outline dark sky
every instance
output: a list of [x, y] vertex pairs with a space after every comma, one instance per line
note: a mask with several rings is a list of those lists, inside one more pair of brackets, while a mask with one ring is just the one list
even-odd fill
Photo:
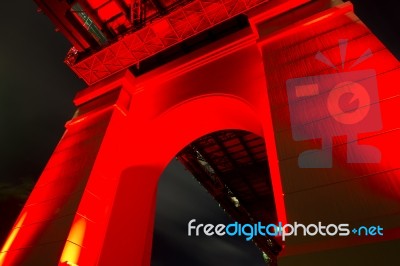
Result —
[[[37, 13], [33, 0], [22, 0], [2, 2], [0, 21], [0, 189], [0, 242], [6, 235], [35, 181], [40, 174], [64, 130], [64, 124], [72, 115], [74, 111], [72, 100], [76, 92], [85, 86], [62, 61], [70, 45], [60, 33], [55, 32], [55, 28], [45, 15]], [[172, 162], [161, 179], [159, 187], [152, 266], [171, 265], [264, 265], [260, 253], [252, 244], [241, 239], [221, 238], [191, 238], [187, 236], [187, 222], [193, 218], [205, 223], [228, 223], [224, 213], [201, 186], [176, 162]], [[399, 9], [388, 3], [395, 1], [353, 0], [357, 13], [364, 21], [392, 51], [399, 59], [400, 51], [400, 29], [397, 13]]]
[[63, 132], [63, 124], [73, 113], [74, 108], [71, 101], [75, 93], [85, 85], [63, 64], [63, 59], [70, 46], [63, 36], [55, 32], [55, 28], [47, 17], [36, 12], [37, 7], [33, 1], [19, 1], [2, 2], [0, 21], [0, 152], [0, 238], [4, 237], [12, 223], [34, 182], [40, 174], [51, 153]]

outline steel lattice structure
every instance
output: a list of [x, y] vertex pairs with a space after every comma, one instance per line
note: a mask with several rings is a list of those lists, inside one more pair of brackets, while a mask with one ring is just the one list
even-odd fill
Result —
[[137, 64], [141, 61], [161, 51], [216, 25], [250, 9], [269, 0], [222, 0], [218, 1], [210, 0], [197, 0], [159, 19], [139, 30], [126, 35], [114, 43], [93, 54], [81, 60], [77, 59], [78, 53], [73, 47], [67, 56], [66, 62], [76, 74], [88, 84], [92, 84], [128, 67]]

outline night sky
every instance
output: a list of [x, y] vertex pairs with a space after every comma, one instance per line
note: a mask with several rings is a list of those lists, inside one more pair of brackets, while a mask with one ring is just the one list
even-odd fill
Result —
[[[62, 35], [56, 32], [55, 27], [46, 16], [37, 12], [37, 8], [33, 0], [22, 0], [2, 2], [0, 21], [0, 172], [0, 242], [2, 242], [16, 218], [36, 180], [39, 176], [56, 145], [63, 133], [65, 122], [72, 117], [74, 110], [72, 100], [76, 92], [86, 86], [63, 62], [70, 45]], [[203, 237], [187, 237], [187, 222], [194, 218], [203, 223], [229, 223], [228, 218], [211, 197], [179, 163], [173, 160], [160, 179], [157, 203], [157, 213], [153, 249], [152, 266], [169, 265], [263, 265], [261, 254], [253, 244], [242, 239]], [[356, 12], [399, 59], [400, 57], [400, 24], [396, 15], [399, 9], [395, 7], [389, 1], [355, 0]]]

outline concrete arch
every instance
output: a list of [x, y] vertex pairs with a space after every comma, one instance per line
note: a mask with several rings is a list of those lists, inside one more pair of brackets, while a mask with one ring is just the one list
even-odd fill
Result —
[[[141, 140], [142, 148], [138, 148], [139, 141], [135, 144], [136, 150], [146, 152], [158, 149], [156, 158], [149, 153], [142, 156], [141, 164], [138, 158], [131, 158], [135, 164], [128, 167], [122, 172], [114, 201], [100, 260], [100, 265], [118, 264], [123, 265], [150, 265], [151, 244], [153, 236], [153, 228], [155, 213], [156, 192], [159, 178], [171, 159], [185, 147], [202, 136], [218, 131], [227, 129], [248, 131], [263, 137], [262, 124], [257, 114], [249, 103], [239, 97], [227, 94], [208, 94], [186, 100], [168, 109], [149, 123], [147, 133]], [[178, 123], [171, 126], [171, 121], [177, 121]], [[133, 203], [135, 211], [127, 211], [132, 208]], [[134, 202], [140, 202], [137, 206]], [[162, 138], [159, 137], [162, 131]], [[133, 238], [136, 242], [131, 242]]]
[[[135, 136], [132, 145], [132, 149], [141, 150], [129, 159], [136, 165], [159, 165], [163, 167], [182, 149], [193, 141], [205, 135], [215, 131], [229, 129], [235, 129], [248, 131], [263, 137], [262, 123], [257, 114], [251, 105], [243, 99], [233, 95], [223, 94], [209, 94], [189, 99], [176, 105], [166, 110], [153, 120], [146, 122], [146, 129], [142, 132], [131, 132], [127, 134]], [[153, 154], [156, 149], [157, 155], [156, 159]]]

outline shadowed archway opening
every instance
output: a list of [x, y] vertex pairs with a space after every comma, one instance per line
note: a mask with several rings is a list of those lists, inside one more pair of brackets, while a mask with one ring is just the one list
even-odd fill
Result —
[[[159, 182], [157, 197], [157, 208], [153, 242], [152, 265], [247, 265], [265, 265], [265, 259], [277, 255], [281, 248], [275, 239], [257, 236], [251, 241], [246, 241], [245, 237], [215, 236], [208, 237], [203, 234], [196, 236], [188, 236], [188, 221], [196, 219], [195, 224], [228, 224], [236, 221], [242, 224], [254, 224], [260, 222], [264, 224], [277, 223], [277, 218], [265, 147], [264, 139], [250, 132], [239, 130], [224, 130], [208, 134], [194, 141], [183, 149], [165, 170]], [[204, 256], [194, 256], [200, 251]]]

